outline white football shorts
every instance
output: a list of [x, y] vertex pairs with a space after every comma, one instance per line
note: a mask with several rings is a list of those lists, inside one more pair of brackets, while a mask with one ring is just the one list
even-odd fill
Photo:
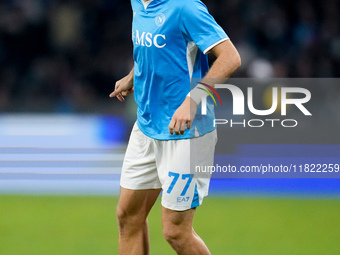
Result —
[[210, 174], [195, 173], [195, 166], [213, 166], [215, 146], [217, 141], [217, 132], [215, 130], [202, 136], [190, 139], [168, 140], [156, 140], [146, 136], [140, 130], [136, 123], [132, 131], [123, 164], [120, 185], [124, 188], [134, 190], [157, 189], [162, 188], [162, 206], [169, 209], [177, 211], [182, 211], [199, 206], [202, 202], [204, 197], [208, 195], [209, 184], [210, 180]]

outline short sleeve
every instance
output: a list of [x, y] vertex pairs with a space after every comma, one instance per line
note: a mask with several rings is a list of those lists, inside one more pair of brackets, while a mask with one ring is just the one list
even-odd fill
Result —
[[206, 7], [201, 1], [197, 0], [193, 0], [187, 2], [183, 7], [181, 14], [181, 22], [180, 24], [182, 33], [187, 41], [192, 41], [198, 46], [201, 51], [205, 54], [212, 48], [219, 43], [223, 41], [228, 39], [227, 35], [221, 27], [216, 23], [215, 19], [211, 16]]

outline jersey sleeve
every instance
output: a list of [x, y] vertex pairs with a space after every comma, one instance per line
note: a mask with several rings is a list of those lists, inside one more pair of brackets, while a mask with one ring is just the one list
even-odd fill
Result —
[[180, 24], [182, 33], [187, 41], [193, 41], [204, 54], [205, 54], [212, 48], [219, 43], [229, 38], [222, 28], [217, 24], [215, 20], [208, 11], [206, 6], [199, 0], [194, 0], [192, 1], [187, 1], [191, 3], [185, 4], [181, 12], [181, 22]]

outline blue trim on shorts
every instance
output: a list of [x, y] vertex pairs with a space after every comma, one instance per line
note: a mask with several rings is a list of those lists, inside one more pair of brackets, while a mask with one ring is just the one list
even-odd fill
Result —
[[199, 197], [197, 188], [197, 184], [195, 184], [195, 188], [194, 195], [191, 205], [191, 208], [195, 208], [199, 206]]

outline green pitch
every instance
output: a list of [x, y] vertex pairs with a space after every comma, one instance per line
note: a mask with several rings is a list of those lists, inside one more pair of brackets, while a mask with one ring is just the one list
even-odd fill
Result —
[[[305, 255], [323, 255], [340, 254], [340, 200], [295, 200], [273, 199], [208, 198], [202, 207], [198, 208], [195, 220], [195, 230], [206, 242], [214, 255], [223, 255], [227, 254], [238, 255], [273, 255]], [[14, 196], [0, 196], [0, 255], [90, 255], [110, 255], [117, 254], [117, 223], [115, 217], [115, 209], [118, 198], [108, 197]], [[174, 254], [162, 237], [159, 200], [149, 216], [151, 247], [151, 255], [166, 255]]]

